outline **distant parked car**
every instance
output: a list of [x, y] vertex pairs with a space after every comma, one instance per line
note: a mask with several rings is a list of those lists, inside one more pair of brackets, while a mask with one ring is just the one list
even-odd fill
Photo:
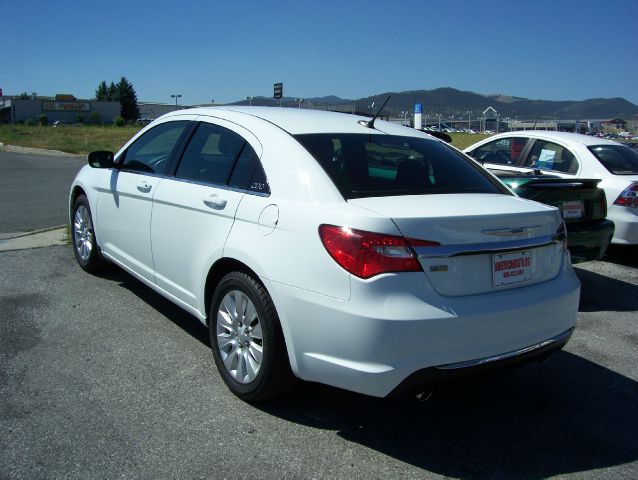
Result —
[[485, 167], [524, 173], [532, 172], [536, 169], [549, 172], [557, 176], [570, 179], [602, 179], [598, 186], [605, 190], [607, 202], [607, 218], [614, 222], [615, 228], [611, 243], [622, 244], [638, 244], [638, 151], [616, 142], [595, 137], [573, 133], [546, 131], [522, 131], [498, 134], [468, 147], [464, 151], [484, 163]]
[[443, 142], [414, 129], [361, 116], [292, 108], [242, 107], [196, 108], [169, 113], [139, 131], [119, 152], [92, 152], [70, 188], [69, 209], [74, 254], [82, 269], [93, 272], [105, 261], [113, 262], [209, 326], [212, 351], [221, 378], [235, 395], [254, 402], [285, 394], [297, 377], [380, 397], [421, 388], [429, 381], [542, 359], [566, 344], [576, 323], [580, 285], [569, 262], [564, 223], [556, 209], [518, 197], [476, 163]]
[[[607, 209], [605, 192], [597, 186], [600, 180], [588, 179], [567, 179], [545, 173], [538, 169], [531, 171], [523, 172], [491, 167], [489, 170], [519, 196], [553, 206], [559, 209], [566, 223], [568, 234], [568, 247], [571, 253], [572, 263], [599, 259], [603, 257], [614, 232], [614, 223], [605, 218]], [[451, 143], [452, 139], [448, 134], [428, 132], [432, 135]]]
[[604, 189], [598, 187], [599, 179], [569, 179], [545, 173], [539, 170], [528, 172], [517, 172], [493, 167], [488, 169], [517, 194], [522, 197], [557, 207], [560, 211], [565, 221], [568, 234], [568, 247], [571, 253], [572, 263], [601, 259], [606, 251], [614, 232], [614, 223], [606, 218], [607, 207]]

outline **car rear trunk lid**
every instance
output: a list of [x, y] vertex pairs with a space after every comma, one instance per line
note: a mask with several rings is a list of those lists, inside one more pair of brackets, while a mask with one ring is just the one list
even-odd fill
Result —
[[523, 199], [500, 194], [446, 194], [433, 195], [361, 198], [349, 200], [351, 203], [391, 218], [405, 238], [438, 242], [440, 246], [415, 248], [423, 270], [433, 288], [440, 294], [453, 296], [484, 293], [496, 290], [521, 287], [549, 280], [557, 275], [562, 265], [563, 244], [556, 235], [561, 223], [557, 209]]

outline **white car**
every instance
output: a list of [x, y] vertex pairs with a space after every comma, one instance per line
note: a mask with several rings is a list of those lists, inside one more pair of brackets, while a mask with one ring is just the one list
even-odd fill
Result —
[[546, 131], [520, 131], [499, 134], [468, 147], [464, 151], [478, 160], [483, 161], [486, 168], [507, 169], [514, 171], [527, 172], [538, 169], [566, 178], [587, 178], [602, 179], [598, 186], [605, 191], [607, 202], [607, 218], [615, 223], [615, 232], [611, 242], [618, 244], [638, 244], [638, 152], [622, 144], [592, 136], [564, 132]]
[[253, 402], [285, 394], [298, 378], [381, 397], [415, 388], [441, 377], [544, 357], [565, 345], [576, 323], [580, 287], [565, 247], [564, 226], [557, 209], [516, 197], [476, 163], [448, 145], [413, 129], [353, 115], [295, 109], [259, 107], [208, 107], [169, 113], [146, 126], [117, 153], [93, 152], [73, 182], [70, 194], [70, 218], [75, 256], [81, 267], [92, 272], [105, 261], [113, 262], [209, 326], [214, 359], [225, 383], [239, 397]]

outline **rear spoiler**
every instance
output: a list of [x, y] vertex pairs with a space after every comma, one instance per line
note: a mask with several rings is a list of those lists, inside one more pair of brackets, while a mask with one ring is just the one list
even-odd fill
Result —
[[569, 188], [582, 189], [591, 189], [598, 188], [598, 185], [601, 179], [584, 179], [578, 178], [574, 179], [558, 178], [549, 178], [541, 176], [536, 177], [533, 175], [528, 176], [524, 175], [514, 175], [508, 174], [506, 175], [495, 173], [496, 176], [500, 178], [506, 177], [511, 178], [517, 178], [525, 181], [523, 186], [526, 188], [551, 189]]
[[443, 132], [437, 131], [433, 131], [421, 130], [422, 132], [440, 139], [443, 140], [448, 143], [452, 143], [452, 140], [451, 136]]

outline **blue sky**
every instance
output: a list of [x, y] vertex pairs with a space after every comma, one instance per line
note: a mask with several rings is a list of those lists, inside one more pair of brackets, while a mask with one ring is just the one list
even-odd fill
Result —
[[492, 93], [551, 100], [622, 97], [638, 105], [638, 0], [591, 1], [587, 0], [496, 0], [292, 1], [242, 1], [84, 0], [0, 0], [3, 44], [0, 86], [7, 95], [28, 91], [44, 95], [67, 92], [86, 99], [93, 96], [99, 81], [117, 81], [123, 75], [133, 84], [141, 101], [171, 102], [170, 94], [183, 94], [182, 103], [228, 102], [261, 95], [272, 96], [272, 83], [284, 82], [284, 96], [307, 97], [335, 95], [345, 98], [358, 98], [385, 92], [450, 87], [487, 94]]

